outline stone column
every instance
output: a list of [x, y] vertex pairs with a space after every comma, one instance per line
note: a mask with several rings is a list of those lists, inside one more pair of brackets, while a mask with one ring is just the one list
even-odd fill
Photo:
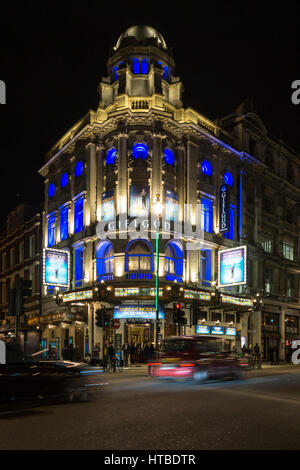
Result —
[[162, 192], [162, 136], [160, 132], [154, 132], [153, 135], [152, 163], [152, 200], [151, 198], [152, 204], [156, 202], [156, 195], [159, 194], [160, 196], [160, 202], [164, 204], [165, 202], [165, 196]]
[[245, 241], [245, 236], [247, 232], [246, 229], [246, 191], [245, 180], [246, 176], [244, 171], [242, 167], [240, 171], [239, 182], [239, 194], [238, 215], [239, 239], [240, 243]]
[[89, 142], [86, 147], [88, 154], [87, 163], [88, 161], [87, 176], [87, 196], [86, 205], [85, 222], [85, 226], [91, 226], [95, 223], [96, 219], [96, 146], [94, 142]]
[[261, 319], [262, 315], [260, 310], [254, 310], [254, 311], [250, 313], [250, 329], [252, 332], [252, 336], [251, 334], [252, 340], [252, 346], [254, 346], [257, 342], [261, 351]]
[[118, 168], [118, 177], [117, 200], [117, 214], [127, 214], [128, 202], [128, 163], [127, 148], [128, 136], [124, 129], [124, 132], [118, 134], [118, 159], [119, 163]]
[[101, 221], [102, 217], [102, 194], [104, 191], [104, 167], [105, 151], [105, 147], [102, 141], [100, 140], [97, 145], [96, 150], [96, 158], [97, 176], [96, 185], [97, 187], [96, 192], [97, 190], [96, 199], [97, 203], [96, 212], [97, 222]]

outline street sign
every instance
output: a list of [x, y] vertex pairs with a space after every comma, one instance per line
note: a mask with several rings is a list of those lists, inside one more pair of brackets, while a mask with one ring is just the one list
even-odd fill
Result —
[[115, 329], [119, 329], [120, 327], [120, 320], [118, 319], [114, 319], [114, 321], [113, 328]]

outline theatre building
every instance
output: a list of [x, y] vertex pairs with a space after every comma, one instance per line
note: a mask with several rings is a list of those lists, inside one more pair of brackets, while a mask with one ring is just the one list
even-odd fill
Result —
[[[294, 153], [269, 137], [261, 121], [246, 102], [231, 115], [213, 122], [191, 108], [185, 108], [182, 99], [183, 85], [176, 73], [173, 56], [162, 35], [150, 26], [136, 26], [126, 30], [113, 47], [107, 62], [107, 76], [101, 79], [98, 90], [100, 95], [99, 108], [89, 112], [67, 132], [48, 153], [40, 172], [45, 182], [45, 200], [43, 218], [43, 291], [41, 324], [43, 345], [47, 348], [51, 342], [60, 357], [64, 348], [75, 347], [80, 358], [91, 352], [93, 345], [107, 339], [114, 342], [117, 352], [125, 341], [143, 346], [146, 341], [155, 342], [157, 331], [160, 339], [179, 332], [173, 315], [175, 303], [181, 303], [187, 322], [179, 328], [181, 334], [203, 334], [223, 337], [239, 348], [242, 343], [258, 342], [267, 351], [271, 337], [281, 343], [286, 313], [298, 319], [299, 266], [295, 261], [298, 249], [297, 226], [299, 222], [297, 200], [299, 190], [298, 161]], [[288, 278], [290, 296], [270, 301], [275, 282], [283, 290]], [[281, 229], [275, 215], [290, 215], [294, 231]], [[288, 162], [293, 166], [294, 181], [289, 183], [283, 169]], [[278, 333], [269, 328], [269, 312], [277, 319]], [[104, 306], [108, 317], [107, 325], [99, 323], [99, 312]], [[281, 162], [276, 168], [268, 164], [270, 157]], [[280, 181], [282, 192], [274, 195]], [[159, 303], [157, 322], [156, 301], [157, 291]], [[285, 251], [278, 255], [276, 243]]]

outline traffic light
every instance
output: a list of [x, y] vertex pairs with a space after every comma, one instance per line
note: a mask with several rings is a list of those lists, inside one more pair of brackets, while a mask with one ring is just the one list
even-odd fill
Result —
[[104, 314], [103, 327], [106, 328], [110, 326], [110, 316], [108, 312], [107, 313], [106, 309], [104, 309]]
[[97, 327], [103, 327], [104, 322], [103, 315], [103, 309], [97, 309], [96, 312], [96, 323]]
[[180, 303], [175, 303], [177, 304], [173, 304], [173, 322], [176, 324], [183, 325], [187, 323], [187, 319], [185, 317], [185, 313], [182, 309], [182, 304]]

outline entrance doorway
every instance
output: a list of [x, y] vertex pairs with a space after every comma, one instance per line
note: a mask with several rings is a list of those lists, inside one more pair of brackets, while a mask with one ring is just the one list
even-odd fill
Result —
[[136, 358], [137, 362], [143, 362], [143, 357], [142, 352], [144, 347], [148, 341], [154, 342], [154, 323], [126, 323], [125, 326], [125, 340], [130, 346], [135, 345], [136, 347]]

